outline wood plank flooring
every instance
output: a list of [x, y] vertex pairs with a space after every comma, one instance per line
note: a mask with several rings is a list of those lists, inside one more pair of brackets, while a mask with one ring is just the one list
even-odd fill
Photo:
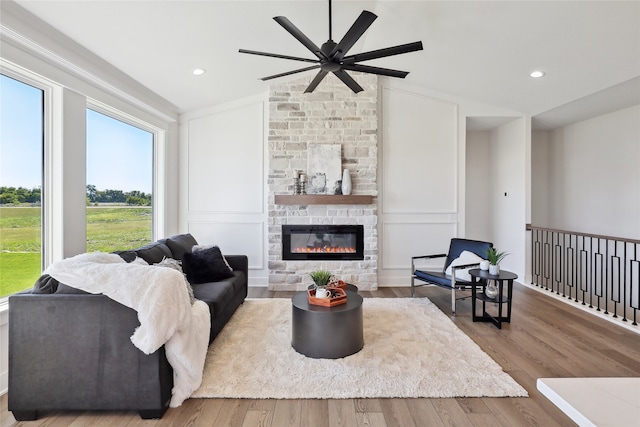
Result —
[[[16, 422], [11, 413], [7, 411], [7, 395], [0, 396], [0, 427], [17, 426], [159, 426], [207, 426], [280, 427], [293, 426], [314, 427], [365, 426], [369, 427], [414, 426], [571, 426], [575, 424], [536, 390], [537, 377], [610, 377], [640, 376], [640, 335], [571, 307], [526, 287], [515, 284], [512, 321], [499, 330], [489, 323], [472, 323], [470, 299], [458, 303], [458, 315], [452, 320], [529, 392], [530, 398], [375, 399], [321, 400], [267, 400], [189, 399], [179, 408], [168, 410], [161, 420], [142, 420], [135, 412], [99, 413], [52, 412], [43, 414], [39, 420], [25, 423]], [[428, 286], [417, 289], [417, 295], [427, 297], [446, 313], [450, 315], [450, 293], [440, 288]], [[410, 289], [400, 287], [360, 293], [365, 297], [410, 297]], [[263, 288], [250, 288], [249, 297], [256, 298], [289, 297], [294, 293], [271, 292]]]

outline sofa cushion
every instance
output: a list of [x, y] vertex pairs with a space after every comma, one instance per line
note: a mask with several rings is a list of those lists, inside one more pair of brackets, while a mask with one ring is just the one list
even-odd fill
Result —
[[[416, 277], [427, 282], [435, 284], [442, 286], [451, 288], [451, 277], [445, 273], [440, 271], [428, 271], [416, 270], [414, 273]], [[467, 286], [471, 283], [461, 279], [460, 279], [456, 278], [456, 286]]]
[[119, 251], [112, 252], [118, 255], [124, 260], [128, 263], [129, 263], [135, 260], [138, 255], [137, 254], [135, 250], [123, 250]]
[[75, 288], [62, 283], [59, 283], [59, 284], [56, 291], [54, 292], [57, 294], [91, 294], [81, 289]]
[[34, 284], [32, 291], [33, 294], [49, 294], [54, 293], [58, 290], [59, 283], [57, 280], [47, 274], [43, 274], [38, 278]]
[[234, 277], [226, 280], [230, 281], [233, 287], [234, 291], [234, 293], [241, 293], [243, 290], [247, 285], [247, 280], [244, 272], [242, 271], [233, 271]]
[[197, 245], [198, 243], [194, 237], [188, 233], [186, 234], [176, 235], [166, 239], [166, 244], [172, 252], [172, 257], [178, 260], [182, 260], [185, 253], [192, 251], [193, 246]]
[[69, 286], [59, 282], [48, 274], [42, 274], [36, 281], [30, 293], [35, 294], [88, 294], [88, 292]]
[[166, 257], [172, 257], [171, 251], [167, 245], [162, 241], [149, 244], [135, 250], [138, 256], [142, 258], [149, 264], [155, 264], [160, 262]]
[[218, 246], [212, 246], [212, 247], [188, 253], [184, 253], [183, 262], [183, 270], [186, 275], [188, 280], [192, 285], [210, 282], [217, 282], [234, 276], [233, 272], [226, 263]]
[[232, 281], [235, 279], [231, 279], [213, 283], [204, 283], [192, 285], [195, 298], [206, 303], [209, 307], [210, 311], [211, 319], [214, 319], [218, 312], [220, 313], [228, 306], [234, 295], [234, 287]]

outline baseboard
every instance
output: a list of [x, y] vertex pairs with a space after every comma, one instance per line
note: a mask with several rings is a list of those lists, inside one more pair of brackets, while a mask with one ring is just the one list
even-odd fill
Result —
[[575, 303], [573, 299], [566, 298], [556, 294], [556, 293], [528, 283], [520, 283], [520, 284], [564, 303], [569, 306], [580, 310], [610, 322], [613, 324], [620, 326], [630, 331], [640, 334], [640, 326], [635, 326], [631, 324], [631, 321], [624, 322], [620, 317], [614, 318], [610, 315], [604, 314], [603, 312], [599, 312], [594, 309], [590, 308], [586, 305], [583, 306], [582, 303]]

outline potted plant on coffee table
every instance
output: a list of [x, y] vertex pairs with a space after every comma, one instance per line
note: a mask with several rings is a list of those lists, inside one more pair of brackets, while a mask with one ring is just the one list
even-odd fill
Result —
[[331, 272], [324, 270], [317, 270], [310, 273], [311, 277], [315, 284], [309, 287], [309, 296], [312, 296], [316, 298], [331, 298], [334, 296], [334, 292], [329, 289], [329, 285], [333, 278], [333, 276]]
[[310, 273], [311, 278], [317, 287], [326, 287], [329, 283], [332, 277], [332, 273], [326, 270], [317, 270]]

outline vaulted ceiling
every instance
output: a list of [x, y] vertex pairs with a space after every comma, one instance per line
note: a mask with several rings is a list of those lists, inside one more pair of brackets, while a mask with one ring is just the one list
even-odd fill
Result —
[[[404, 83], [553, 121], [556, 117], [595, 107], [615, 109], [638, 103], [640, 98], [640, 1], [364, 1], [334, 0], [332, 37], [338, 42], [363, 9], [375, 13], [378, 18], [348, 53], [356, 53], [421, 40], [425, 50], [372, 61], [366, 64], [409, 71]], [[15, 0], [19, 5], [173, 104], [179, 112], [190, 111], [265, 92], [270, 84], [258, 78], [306, 66], [301, 62], [237, 53], [240, 48], [313, 58], [312, 54], [271, 18], [284, 15], [318, 45], [328, 39], [328, 0], [263, 1], [167, 1], [153, 0], [141, 1]], [[528, 74], [538, 68], [547, 74], [542, 79], [532, 79]], [[192, 75], [193, 68], [203, 68], [208, 71], [202, 76]]]

